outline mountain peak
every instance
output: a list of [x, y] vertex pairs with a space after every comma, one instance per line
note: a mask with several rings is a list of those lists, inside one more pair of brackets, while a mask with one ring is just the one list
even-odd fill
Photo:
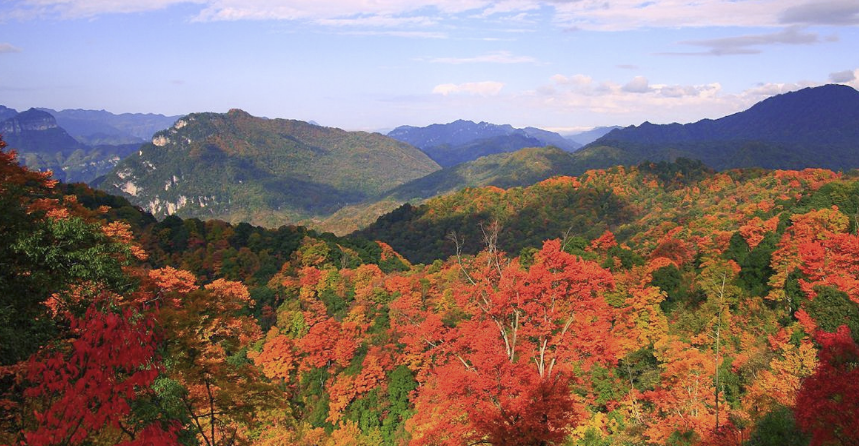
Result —
[[[756, 167], [790, 169], [818, 167], [840, 170], [859, 167], [859, 154], [855, 151], [859, 138], [859, 92], [849, 86], [831, 84], [818, 87], [812, 87], [767, 98], [744, 111], [715, 120], [706, 119], [690, 124], [657, 125], [646, 122], [638, 126], [615, 130], [589, 145], [581, 156], [589, 155], [591, 160], [603, 157], [602, 164], [636, 164], [645, 160], [658, 161], [684, 157], [702, 160], [710, 167], [721, 169], [743, 167]], [[587, 168], [608, 166], [587, 165]]]
[[227, 114], [231, 116], [251, 117], [253, 116], [249, 113], [241, 109], [237, 108], [233, 108], [229, 110]]
[[425, 127], [400, 126], [387, 134], [389, 136], [419, 148], [441, 165], [447, 167], [495, 153], [511, 152], [528, 147], [539, 147], [553, 145], [571, 152], [581, 146], [556, 133], [534, 128], [517, 129], [508, 124], [500, 125], [490, 123], [485, 121], [475, 122], [460, 119], [447, 124], [435, 124]]
[[53, 115], [35, 108], [31, 108], [12, 117], [3, 122], [2, 129], [0, 129], [2, 133], [16, 134], [29, 131], [41, 131], [58, 128], [57, 122]]
[[388, 191], [394, 187], [439, 169], [438, 165], [415, 148], [381, 135], [316, 126], [303, 121], [254, 117], [243, 110], [233, 109], [226, 113], [194, 113], [181, 118], [170, 128], [156, 133], [151, 144], [142, 145], [139, 151], [122, 161], [101, 183], [101, 187], [110, 192], [122, 194], [159, 217], [176, 214], [186, 217], [213, 217], [245, 221], [274, 227], [308, 218], [325, 217], [347, 204], [353, 204]]

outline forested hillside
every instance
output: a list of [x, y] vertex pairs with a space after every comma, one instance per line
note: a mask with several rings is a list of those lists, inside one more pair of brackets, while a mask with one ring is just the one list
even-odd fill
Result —
[[409, 233], [408, 247], [452, 242], [452, 256], [441, 249], [426, 253], [426, 263], [410, 263], [387, 244], [324, 236], [299, 228], [263, 229], [252, 226], [171, 218], [158, 223], [123, 200], [78, 186], [68, 187], [17, 165], [13, 154], [0, 153], [0, 407], [0, 444], [239, 445], [517, 444], [532, 445], [738, 445], [853, 444], [857, 443], [859, 336], [859, 177], [818, 169], [798, 171], [735, 170], [717, 173], [689, 161], [591, 171], [579, 177], [557, 177], [527, 188], [470, 188], [387, 220], [391, 230], [381, 241], [399, 242], [392, 234]]
[[258, 118], [240, 110], [232, 110], [226, 114], [200, 113], [184, 116], [171, 128], [157, 133], [149, 144], [143, 145], [138, 152], [123, 160], [99, 185], [101, 189], [127, 198], [160, 218], [175, 214], [181, 217], [218, 218], [235, 223], [246, 222], [274, 227], [307, 219], [327, 216], [344, 206], [378, 196], [401, 184], [438, 170], [439, 166], [416, 148], [378, 134], [345, 131], [292, 120]]

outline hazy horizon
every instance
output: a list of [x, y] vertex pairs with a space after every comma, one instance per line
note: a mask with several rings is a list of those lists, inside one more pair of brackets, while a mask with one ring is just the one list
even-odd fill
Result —
[[699, 121], [739, 112], [772, 95], [832, 82], [858, 87], [859, 63], [854, 52], [859, 45], [859, 3], [850, 0], [678, 1], [583, 1], [389, 0], [369, 3], [340, 0], [299, 1], [157, 0], [130, 3], [117, 0], [11, 0], [0, 6], [4, 34], [0, 35], [0, 103], [21, 111], [31, 107], [108, 110], [113, 113], [151, 113], [174, 115], [239, 108], [259, 117], [298, 119], [350, 130], [385, 131], [400, 125], [424, 126], [458, 119], [543, 128], [567, 134], [600, 126]]

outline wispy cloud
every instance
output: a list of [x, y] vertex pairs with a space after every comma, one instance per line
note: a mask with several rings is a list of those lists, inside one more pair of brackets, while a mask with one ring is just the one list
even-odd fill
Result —
[[836, 83], [847, 83], [853, 81], [857, 79], [855, 71], [851, 70], [842, 71], [829, 74], [829, 80]]
[[809, 45], [823, 42], [816, 33], [805, 32], [801, 27], [794, 26], [774, 33], [747, 35], [713, 39], [682, 41], [681, 44], [703, 47], [708, 50], [701, 52], [686, 52], [660, 53], [667, 55], [706, 55], [713, 56], [758, 54], [762, 52], [760, 47], [772, 45]]
[[347, 18], [359, 16], [400, 16], [412, 14], [417, 11], [432, 10], [441, 15], [452, 14], [482, 9], [493, 2], [488, 0], [387, 0], [368, 2], [361, 2], [350, 0], [205, 0], [206, 5], [197, 18], [200, 20], [285, 20]]
[[529, 107], [544, 109], [555, 109], [559, 113], [577, 114], [584, 110], [597, 115], [611, 116], [613, 122], [623, 122], [627, 120], [626, 116], [648, 115], [650, 119], [663, 122], [682, 121], [681, 117], [688, 116], [688, 111], [692, 109], [699, 110], [703, 107], [713, 115], [737, 111], [736, 101], [721, 99], [722, 86], [718, 83], [691, 85], [674, 85], [653, 83], [643, 76], [636, 76], [624, 83], [620, 83], [610, 80], [598, 80], [583, 74], [568, 75], [556, 74], [550, 78], [551, 82], [536, 89], [531, 96]]
[[[624, 82], [607, 79], [597, 79], [585, 74], [564, 75], [556, 74], [546, 83], [525, 94], [512, 96], [520, 110], [532, 110], [536, 114], [552, 110], [559, 115], [581, 116], [584, 110], [588, 116], [600, 116], [599, 121], [620, 124], [638, 124], [641, 116], [653, 122], [660, 123], [678, 122], [687, 123], [706, 118], [718, 118], [744, 110], [769, 97], [823, 84], [819, 81], [800, 81], [789, 83], [761, 83], [740, 92], [726, 92], [719, 82], [700, 84], [671, 84], [654, 82], [643, 76], [636, 76]], [[829, 81], [859, 88], [859, 69], [835, 72], [829, 75]]]
[[649, 81], [643, 76], [637, 76], [623, 86], [622, 89], [624, 92], [635, 93], [645, 93], [650, 91]]
[[639, 0], [581, 0], [575, 1], [558, 0], [545, 2], [555, 5], [556, 21], [568, 29], [576, 29], [610, 31], [650, 28], [738, 27], [771, 27], [796, 24], [859, 25], [859, 4], [854, 0], [765, 0], [747, 1], [725, 0], [698, 0], [693, 2], [682, 0], [665, 0], [646, 2]]
[[849, 85], [855, 89], [859, 89], [859, 69], [852, 70], [848, 70], [831, 73], [829, 76], [829, 81], [835, 83]]
[[21, 49], [9, 43], [0, 43], [0, 54], [9, 53], [14, 53], [21, 52]]
[[438, 21], [432, 18], [423, 16], [421, 17], [402, 17], [380, 16], [370, 16], [366, 17], [340, 18], [326, 18], [315, 21], [316, 23], [324, 26], [347, 27], [361, 27], [380, 28], [403, 27], [426, 27], [436, 25]]
[[831, 0], [829, 1], [811, 1], [785, 9], [779, 16], [781, 22], [787, 24], [852, 26], [850, 25], [859, 25], [859, 3], [854, 0]]
[[385, 31], [373, 30], [371, 31], [345, 31], [341, 33], [345, 35], [368, 36], [388, 36], [405, 38], [426, 39], [445, 39], [449, 37], [445, 32], [422, 31], [403, 31], [395, 30]]
[[438, 85], [432, 90], [432, 94], [439, 94], [445, 96], [460, 94], [483, 96], [495, 96], [499, 94], [505, 84], [494, 81], [477, 82], [456, 84], [451, 83]]
[[497, 51], [478, 56], [462, 58], [453, 58], [449, 57], [428, 59], [428, 62], [434, 63], [451, 64], [489, 63], [504, 64], [535, 63], [537, 60], [529, 56], [516, 56], [507, 51]]
[[28, 19], [43, 17], [53, 17], [67, 19], [89, 18], [107, 14], [119, 14], [136, 13], [160, 10], [176, 4], [205, 4], [208, 0], [157, 0], [137, 1], [115, 0], [7, 0], [0, 10], [4, 12], [5, 18]]
[[541, 26], [541, 21], [531, 21], [531, 15], [542, 10], [552, 11], [555, 21], [561, 28], [605, 31], [647, 28], [782, 26], [788, 24], [851, 26], [859, 25], [859, 4], [854, 0], [763, 0], [747, 1], [725, 0], [665, 0], [653, 1], [631, 0], [380, 0], [376, 1], [330, 0], [154, 0], [139, 1], [118, 0], [5, 0], [0, 8], [5, 18], [25, 18], [30, 17], [87, 18], [107, 14], [135, 13], [158, 10], [181, 4], [200, 5], [195, 21], [288, 20], [315, 21], [332, 26], [342, 26], [360, 22], [369, 26], [391, 26], [387, 22], [419, 15], [434, 21], [442, 21], [466, 12], [468, 17], [494, 18], [519, 22], [533, 26]]

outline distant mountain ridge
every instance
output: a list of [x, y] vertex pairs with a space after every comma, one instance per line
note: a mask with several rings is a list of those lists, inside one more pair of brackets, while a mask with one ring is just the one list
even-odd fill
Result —
[[0, 121], [5, 121], [5, 120], [13, 117], [18, 114], [17, 110], [0, 105]]
[[128, 154], [127, 148], [117, 148], [113, 150], [91, 148], [79, 142], [58, 125], [54, 117], [49, 113], [35, 109], [29, 109], [0, 122], [0, 132], [10, 148], [17, 151], [21, 162], [33, 169], [53, 171], [55, 178], [66, 182], [87, 181], [107, 172], [118, 160], [118, 153]]
[[13, 148], [25, 148], [29, 152], [33, 152], [49, 154], [56, 153], [68, 154], [86, 146], [76, 140], [57, 124], [56, 119], [49, 113], [32, 108], [26, 111], [17, 114], [0, 123], [0, 132], [9, 146]]
[[763, 100], [745, 111], [714, 120], [707, 119], [689, 124], [656, 125], [646, 122], [640, 125], [614, 130], [576, 153], [581, 169], [609, 167], [618, 164], [632, 165], [645, 160], [658, 161], [684, 157], [699, 159], [715, 169], [754, 167], [781, 169], [799, 169], [807, 167], [818, 167], [837, 170], [859, 167], [859, 92], [849, 86], [839, 85], [825, 85], [783, 94]]
[[435, 124], [425, 127], [401, 126], [389, 132], [388, 136], [419, 148], [445, 168], [464, 162], [474, 160], [480, 157], [497, 153], [511, 152], [528, 147], [538, 147], [553, 145], [568, 151], [577, 150], [580, 145], [563, 137], [556, 133], [531, 127], [523, 129], [517, 129], [509, 125], [498, 125], [485, 122], [476, 123], [472, 121], [458, 120], [448, 124]]
[[379, 134], [352, 132], [309, 124], [303, 121], [257, 118], [239, 109], [225, 114], [197, 113], [180, 118], [170, 129], [156, 133], [151, 142], [143, 145], [138, 152], [123, 161], [99, 183], [100, 188], [110, 193], [122, 195], [159, 217], [176, 214], [182, 217], [219, 218], [235, 222], [243, 221], [273, 227], [309, 218], [329, 215], [344, 206], [382, 194], [399, 185], [437, 170], [439, 166], [416, 148]]
[[136, 150], [139, 145], [149, 139], [158, 130], [169, 127], [174, 122], [175, 118], [151, 114], [130, 114], [116, 115], [105, 111], [79, 110], [64, 110], [59, 112], [43, 108], [33, 108], [19, 113], [11, 108], [0, 106], [0, 132], [11, 149], [16, 150], [22, 163], [33, 169], [53, 171], [56, 178], [66, 182], [90, 182], [110, 171], [120, 160]]
[[117, 114], [101, 110], [66, 109], [60, 111], [44, 108], [40, 108], [55, 117], [58, 124], [79, 141], [89, 145], [142, 143], [148, 141], [156, 132], [170, 127], [180, 116], [166, 116], [158, 114], [129, 113]]
[[587, 145], [614, 130], [624, 128], [620, 126], [603, 126], [601, 127], [596, 127], [590, 130], [566, 135], [567, 139], [575, 142], [583, 146]]

